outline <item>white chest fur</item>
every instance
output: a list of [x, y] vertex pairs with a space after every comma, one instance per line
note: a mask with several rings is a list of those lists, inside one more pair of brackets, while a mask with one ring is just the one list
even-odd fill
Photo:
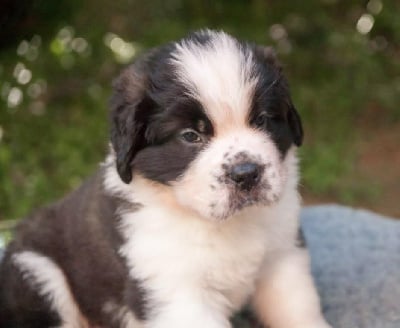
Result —
[[[272, 206], [264, 207], [253, 207], [242, 210], [239, 214], [224, 221], [218, 222], [205, 219], [177, 205], [168, 188], [150, 182], [136, 175], [131, 185], [121, 184], [114, 169], [110, 168], [105, 177], [105, 186], [108, 192], [117, 194], [132, 203], [142, 204], [136, 211], [122, 213], [120, 225], [125, 241], [119, 252], [126, 258], [131, 276], [139, 280], [145, 289], [152, 321], [144, 326], [153, 328], [186, 327], [198, 328], [195, 323], [199, 317], [198, 327], [219, 328], [230, 327], [228, 319], [232, 312], [240, 308], [252, 293], [264, 259], [276, 255], [280, 249], [294, 246], [298, 225], [299, 198], [295, 186], [297, 180], [295, 174], [287, 185], [280, 201]], [[211, 319], [205, 322], [205, 318]]]
[[259, 269], [267, 251], [273, 250], [281, 238], [282, 229], [275, 229], [283, 224], [277, 221], [285, 218], [272, 217], [263, 209], [250, 209], [227, 221], [218, 223], [206, 221], [200, 218], [185, 216], [171, 208], [167, 209], [163, 206], [155, 207], [144, 207], [136, 212], [124, 214], [122, 220], [123, 229], [126, 241], [120, 251], [127, 259], [131, 275], [141, 281], [148, 292], [150, 299], [156, 303], [165, 304], [174, 300], [185, 302], [202, 301], [227, 316], [242, 306], [252, 291]]

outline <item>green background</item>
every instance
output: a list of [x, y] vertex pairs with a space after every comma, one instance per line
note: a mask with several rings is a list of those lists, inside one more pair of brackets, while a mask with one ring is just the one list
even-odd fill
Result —
[[[276, 47], [290, 83], [294, 102], [302, 116], [306, 133], [305, 145], [300, 149], [302, 172], [301, 190], [307, 202], [332, 201], [371, 208], [386, 213], [400, 216], [400, 206], [396, 203], [400, 192], [400, 157], [398, 151], [400, 120], [400, 46], [400, 3], [396, 1], [351, 1], [327, 0], [293, 1], [229, 0], [205, 1], [196, 0], [139, 1], [135, 0], [93, 1], [49, 0], [21, 2], [6, 0], [1, 12], [0, 50], [0, 221], [20, 218], [34, 208], [56, 199], [75, 187], [92, 171], [104, 157], [107, 147], [107, 106], [112, 80], [124, 65], [145, 49], [183, 36], [192, 30], [205, 27], [223, 29], [237, 37]], [[381, 152], [370, 154], [368, 145], [373, 141]], [[374, 170], [377, 158], [381, 161]], [[386, 139], [375, 139], [384, 134]]]

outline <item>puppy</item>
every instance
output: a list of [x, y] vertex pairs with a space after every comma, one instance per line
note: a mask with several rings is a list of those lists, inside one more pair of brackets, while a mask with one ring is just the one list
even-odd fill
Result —
[[270, 328], [329, 328], [321, 315], [318, 297], [310, 275], [308, 254], [298, 241], [300, 200], [297, 190], [298, 177], [296, 147], [301, 145], [303, 134], [300, 118], [291, 100], [287, 83], [271, 49], [240, 41], [222, 32], [203, 30], [178, 41], [150, 51], [125, 70], [115, 82], [111, 105], [111, 151], [99, 170], [78, 189], [60, 201], [33, 214], [18, 227], [14, 241], [9, 245], [1, 267], [0, 298], [0, 327], [47, 327], [80, 328], [88, 327], [165, 328], [231, 328], [229, 318], [246, 304], [250, 303], [259, 321]]

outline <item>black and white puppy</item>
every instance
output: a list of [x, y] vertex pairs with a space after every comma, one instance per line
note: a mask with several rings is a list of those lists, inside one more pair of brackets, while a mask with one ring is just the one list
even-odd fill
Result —
[[149, 52], [124, 71], [115, 83], [111, 106], [111, 153], [96, 174], [78, 189], [62, 200], [33, 214], [19, 226], [14, 240], [9, 246], [1, 268], [0, 305], [0, 327], [27, 327], [226, 328], [231, 327], [229, 318], [247, 303], [252, 305], [259, 320], [266, 326], [273, 328], [329, 328], [321, 314], [318, 297], [310, 274], [308, 253], [298, 242], [300, 200], [297, 190], [298, 177], [296, 147], [301, 145], [303, 134], [300, 119], [291, 101], [287, 83], [271, 50], [240, 41], [222, 32], [204, 30]]

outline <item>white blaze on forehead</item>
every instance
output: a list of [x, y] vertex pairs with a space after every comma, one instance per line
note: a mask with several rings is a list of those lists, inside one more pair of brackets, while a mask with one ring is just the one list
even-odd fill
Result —
[[211, 38], [204, 45], [190, 39], [178, 44], [173, 56], [173, 63], [177, 70], [178, 79], [188, 87], [192, 96], [196, 98], [202, 105], [218, 131], [221, 126], [225, 127], [230, 124], [245, 124], [257, 80], [254, 70], [254, 65], [252, 52], [242, 46], [234, 39], [223, 32], [204, 31], [203, 33]]

